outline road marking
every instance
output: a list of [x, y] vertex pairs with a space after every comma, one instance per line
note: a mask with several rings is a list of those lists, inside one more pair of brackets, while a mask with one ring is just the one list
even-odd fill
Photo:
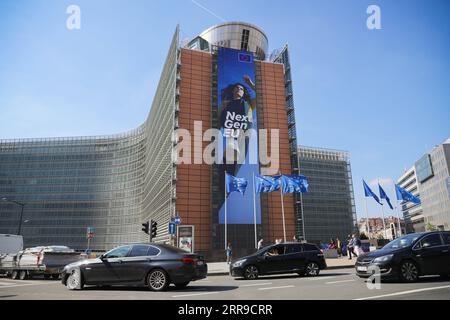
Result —
[[357, 281], [353, 279], [354, 280], [346, 280], [340, 281], [328, 282], [325, 284], [335, 284], [339, 283], [352, 282]]
[[218, 292], [207, 292], [205, 293], [189, 294], [182, 295], [178, 295], [172, 296], [173, 298], [184, 297], [195, 296], [206, 295], [220, 293]]
[[258, 286], [269, 285], [273, 283], [259, 283], [255, 284], [252, 284], [239, 286], [242, 287], [247, 287]]
[[328, 276], [323, 277], [318, 277], [310, 279], [308, 280], [311, 281], [316, 281], [320, 280], [333, 279], [339, 277], [337, 276]]
[[257, 290], [272, 290], [276, 289], [291, 288], [296, 286], [290, 285], [288, 286], [274, 287], [264, 288], [260, 288]]
[[356, 300], [368, 300], [395, 296], [404, 295], [422, 292], [450, 288], [450, 285], [446, 286], [434, 287], [419, 289], [411, 290], [407, 291], [399, 292], [388, 294], [376, 296], [369, 297], [363, 298], [353, 299]]

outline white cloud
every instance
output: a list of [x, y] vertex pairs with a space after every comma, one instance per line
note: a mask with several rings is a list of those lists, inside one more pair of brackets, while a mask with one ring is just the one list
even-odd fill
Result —
[[382, 177], [374, 179], [369, 182], [370, 187], [378, 187], [378, 182], [382, 187], [389, 186], [390, 186], [395, 183], [394, 182], [391, 178], [380, 178]]

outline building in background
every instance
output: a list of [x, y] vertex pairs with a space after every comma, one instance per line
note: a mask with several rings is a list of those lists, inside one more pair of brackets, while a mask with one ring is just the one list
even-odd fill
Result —
[[[357, 231], [357, 225], [353, 186], [349, 153], [344, 151], [299, 146], [298, 151], [298, 158], [301, 174], [307, 176], [310, 184], [309, 192], [301, 195], [303, 202], [303, 217], [305, 226], [306, 240], [313, 242], [327, 242], [332, 238], [346, 239], [348, 235]], [[301, 213], [297, 215], [297, 219], [302, 219]]]
[[450, 138], [443, 143], [435, 147], [431, 152], [426, 154], [416, 162], [414, 166], [398, 179], [398, 184], [419, 197], [421, 201], [421, 205], [415, 205], [409, 202], [408, 203], [402, 202], [402, 209], [406, 224], [407, 232], [413, 232], [426, 231], [428, 224], [440, 230], [450, 230], [450, 224]]
[[[382, 218], [369, 218], [369, 230], [371, 238], [380, 239], [387, 239], [392, 240], [399, 236], [399, 232], [398, 225], [399, 219], [393, 216], [385, 217], [385, 222], [386, 230], [384, 229], [383, 220]], [[359, 220], [358, 225], [359, 232], [362, 233], [367, 234], [367, 220], [364, 218]], [[405, 225], [405, 221], [402, 219], [400, 219], [401, 234], [404, 235], [406, 232]]]
[[[221, 53], [237, 54], [241, 63], [250, 63], [254, 76], [257, 109], [254, 115], [259, 129], [278, 129], [280, 137], [280, 153], [277, 165], [283, 174], [298, 173], [295, 119], [288, 46], [268, 56], [268, 38], [259, 27], [245, 23], [231, 22], [212, 27], [193, 39], [184, 47], [180, 46], [178, 27], [172, 40], [148, 118], [140, 127], [127, 133], [112, 136], [7, 140], [0, 140], [0, 197], [7, 200], [0, 202], [0, 233], [16, 233], [20, 209], [12, 200], [25, 204], [23, 219], [27, 221], [22, 228], [25, 246], [48, 245], [67, 245], [79, 250], [86, 249], [86, 229], [93, 226], [95, 233], [89, 245], [92, 250], [106, 250], [118, 245], [149, 240], [141, 230], [141, 223], [154, 219], [158, 224], [156, 242], [171, 242], [173, 237], [169, 232], [169, 224], [177, 215], [185, 226], [192, 226], [192, 247], [210, 257], [223, 257], [225, 229], [218, 216], [225, 200], [222, 191], [223, 169], [219, 165], [196, 164], [176, 164], [172, 157], [178, 143], [174, 138], [174, 133], [178, 128], [194, 132], [194, 122], [203, 121], [202, 133], [211, 128], [220, 128], [219, 90], [224, 77], [218, 71], [224, 68]], [[261, 195], [258, 202], [260, 208], [257, 238], [263, 238], [267, 243], [283, 237], [282, 207], [279, 193]], [[254, 250], [254, 225], [246, 222], [228, 224], [227, 238], [232, 244], [236, 256]], [[289, 195], [284, 196], [285, 225], [288, 238], [300, 233], [298, 221], [300, 209], [299, 196]], [[355, 216], [351, 209], [347, 218], [339, 218], [332, 221], [347, 224]], [[266, 168], [262, 166], [259, 172], [266, 174]], [[318, 230], [312, 226], [311, 237]], [[314, 216], [311, 212], [311, 224]]]
[[[422, 206], [421, 204], [415, 204], [411, 202], [403, 202], [399, 205], [401, 205], [403, 216], [405, 223], [406, 233], [420, 232], [425, 230], [424, 220]], [[420, 197], [415, 167], [411, 167], [397, 180], [397, 184], [401, 187], [415, 196]]]

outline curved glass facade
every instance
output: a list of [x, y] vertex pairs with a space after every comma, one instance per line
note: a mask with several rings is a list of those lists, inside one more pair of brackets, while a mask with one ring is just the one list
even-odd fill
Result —
[[104, 137], [94, 137], [6, 140], [0, 140], [0, 233], [17, 234], [21, 212], [21, 206], [11, 201], [25, 204], [20, 232], [24, 237], [24, 246], [53, 245], [66, 245], [79, 250], [85, 249], [87, 245], [86, 235], [87, 227], [94, 227], [94, 236], [89, 247], [94, 250], [106, 250], [121, 244], [142, 241], [148, 239], [141, 229], [141, 223], [154, 218], [158, 223], [158, 240], [168, 240], [167, 227], [172, 213], [174, 188], [172, 183], [175, 170], [171, 161], [172, 149], [172, 135], [176, 122], [175, 116], [177, 93], [176, 86], [177, 76], [178, 28], [177, 28], [149, 116], [146, 122], [137, 129], [124, 134]]
[[239, 22], [230, 22], [211, 27], [199, 35], [199, 36], [214, 46], [224, 47], [253, 52], [256, 54], [256, 58], [264, 61], [268, 51], [268, 38], [262, 30], [256, 26], [247, 23]]

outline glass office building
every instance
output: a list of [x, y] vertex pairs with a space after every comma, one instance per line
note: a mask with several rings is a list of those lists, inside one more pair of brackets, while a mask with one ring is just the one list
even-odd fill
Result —
[[[203, 164], [175, 164], [173, 155], [178, 143], [174, 138], [177, 128], [193, 132], [195, 121], [203, 121], [203, 132], [218, 125], [218, 50], [222, 47], [253, 53], [254, 59], [255, 87], [257, 94], [257, 116], [259, 129], [279, 129], [280, 151], [277, 165], [284, 174], [298, 173], [296, 133], [288, 46], [268, 56], [268, 38], [258, 26], [240, 22], [231, 22], [212, 27], [191, 40], [186, 46], [180, 46], [178, 26], [173, 37], [148, 118], [139, 128], [123, 134], [101, 137], [84, 137], [40, 139], [0, 140], [0, 199], [6, 199], [0, 202], [0, 233], [18, 233], [22, 202], [24, 207], [20, 233], [24, 236], [25, 246], [48, 245], [67, 245], [78, 250], [84, 250], [87, 244], [86, 233], [88, 227], [94, 227], [94, 236], [90, 244], [90, 249], [102, 251], [123, 244], [148, 240], [148, 236], [141, 231], [141, 224], [152, 219], [158, 223], [157, 242], [169, 242], [174, 239], [169, 233], [168, 224], [177, 215], [181, 216], [183, 225], [195, 226], [194, 251], [223, 258], [224, 227], [219, 223], [217, 213], [221, 198], [217, 194], [219, 178], [215, 166]], [[286, 195], [284, 201], [285, 227], [281, 218], [280, 194], [261, 195], [261, 222], [257, 228], [257, 237], [269, 242], [282, 238], [284, 226], [289, 239], [298, 232], [296, 217], [298, 199], [292, 195]], [[230, 225], [227, 233], [237, 255], [253, 250], [253, 224], [241, 225]], [[261, 165], [261, 174], [266, 169]]]
[[[342, 240], [346, 239], [348, 235], [357, 231], [357, 225], [353, 186], [349, 153], [344, 151], [300, 146], [298, 150], [300, 170], [302, 174], [308, 177], [310, 186], [309, 192], [302, 195], [303, 205], [303, 215], [306, 240], [313, 242], [329, 242], [331, 238], [335, 239], [337, 237]], [[301, 219], [302, 215], [296, 215]]]
[[416, 204], [404, 201], [400, 202], [406, 225], [407, 233], [427, 231], [427, 226], [432, 226], [440, 230], [450, 230], [450, 138], [449, 138], [419, 159], [414, 165], [398, 179], [397, 184], [421, 199], [421, 204]]

